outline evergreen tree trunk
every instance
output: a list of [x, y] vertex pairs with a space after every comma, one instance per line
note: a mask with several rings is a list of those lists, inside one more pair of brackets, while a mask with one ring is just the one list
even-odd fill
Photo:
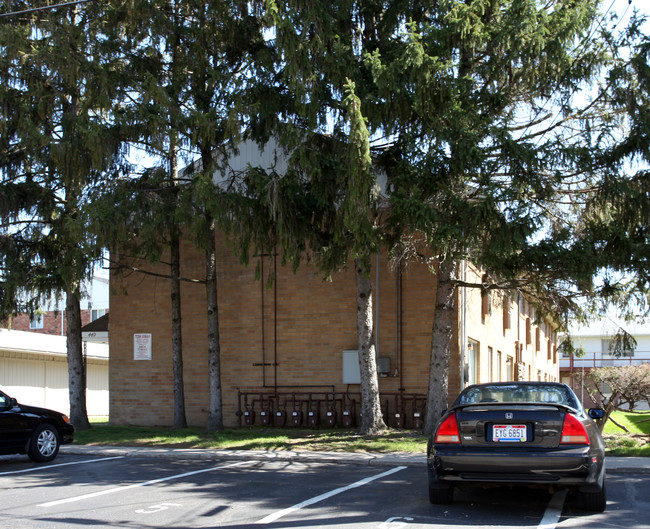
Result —
[[355, 267], [357, 291], [357, 325], [361, 387], [361, 421], [360, 434], [365, 435], [370, 435], [378, 433], [386, 429], [381, 413], [376, 362], [376, 352], [373, 333], [372, 287], [368, 269], [364, 265], [364, 259], [358, 257], [355, 261]]
[[[171, 292], [172, 338], [173, 383], [174, 391], [174, 428], [183, 428], [187, 426], [185, 410], [183, 370], [182, 329], [180, 270], [180, 237], [178, 224], [174, 214], [172, 213], [169, 222], [171, 265]], [[172, 204], [169, 210], [173, 212], [177, 206], [177, 168], [178, 161], [176, 135], [172, 130], [170, 153], [170, 177], [172, 184], [172, 188], [170, 192]]]
[[174, 428], [183, 428], [187, 426], [185, 413], [183, 367], [182, 336], [182, 325], [180, 279], [180, 265], [179, 236], [177, 226], [173, 225], [170, 242], [171, 246], [171, 293], [172, 315], [172, 350], [173, 372], [174, 400]]
[[454, 260], [442, 259], [439, 263], [439, 267], [437, 276], [436, 303], [432, 334], [429, 380], [424, 431], [427, 436], [431, 433], [442, 413], [448, 407], [448, 391], [450, 356], [453, 333], [453, 325], [455, 308], [456, 284], [458, 273], [458, 261]]
[[208, 328], [209, 399], [209, 408], [207, 426], [208, 431], [223, 430], [222, 392], [221, 387], [220, 344], [218, 308], [218, 291], [216, 267], [216, 259], [215, 226], [212, 218], [208, 218], [208, 225], [205, 256], [206, 264], [206, 293]]
[[85, 430], [90, 427], [87, 415], [86, 398], [86, 372], [83, 354], [83, 348], [81, 332], [81, 314], [79, 296], [71, 289], [67, 289], [66, 294], [66, 313], [65, 317], [66, 323], [67, 352], [69, 387], [70, 419], [77, 430]]

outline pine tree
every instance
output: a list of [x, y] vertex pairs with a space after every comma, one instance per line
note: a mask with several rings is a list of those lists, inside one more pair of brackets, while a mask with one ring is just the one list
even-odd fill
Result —
[[498, 0], [464, 2], [449, 0], [428, 8], [423, 3], [411, 18], [404, 17], [404, 30], [390, 53], [375, 53], [368, 57], [378, 91], [377, 99], [385, 102], [386, 129], [394, 139], [384, 158], [392, 187], [390, 225], [392, 234], [420, 233], [437, 260], [438, 298], [432, 336], [431, 377], [428, 400], [426, 430], [430, 431], [447, 402], [448, 359], [451, 335], [446, 308], [449, 301], [447, 290], [461, 281], [454, 272], [454, 262], [468, 259], [497, 278], [488, 286], [523, 292], [544, 309], [544, 298], [557, 303], [551, 310], [556, 313], [572, 309], [569, 295], [581, 293], [608, 258], [591, 261], [585, 222], [585, 205], [594, 192], [615, 174], [623, 175], [620, 156], [610, 156], [623, 112], [612, 102], [608, 74], [623, 66], [625, 58], [617, 55], [617, 37], [597, 31], [602, 21], [597, 1], [587, 0], [572, 3]]
[[[126, 233], [117, 229], [107, 235], [117, 246], [152, 262], [160, 260], [164, 246], [169, 248], [171, 259], [169, 276], [172, 283], [172, 309], [175, 411], [174, 422], [176, 427], [185, 426], [182, 372], [182, 320], [180, 302], [181, 281], [178, 250], [180, 237], [189, 237], [205, 254], [205, 278], [190, 278], [205, 285], [208, 332], [208, 360], [210, 396], [207, 429], [222, 429], [219, 326], [215, 241], [218, 224], [229, 221], [228, 200], [223, 197], [230, 184], [224, 172], [230, 153], [235, 151], [244, 128], [247, 80], [254, 72], [251, 66], [253, 54], [264, 53], [264, 46], [259, 21], [241, 2], [212, 2], [140, 1], [124, 7], [114, 39], [122, 42], [122, 55], [133, 73], [119, 118], [128, 134], [128, 141], [144, 149], [152, 160], [140, 178], [132, 176], [112, 189], [98, 190], [104, 205], [114, 202], [115, 207], [102, 208], [102, 215], [120, 215], [130, 228]], [[128, 212], [139, 212], [136, 222]]]
[[[296, 264], [307, 255], [317, 263], [326, 277], [350, 264], [355, 266], [359, 362], [361, 375], [361, 433], [374, 433], [385, 428], [380, 409], [375, 354], [370, 255], [378, 251], [381, 241], [377, 210], [380, 200], [377, 176], [372, 167], [371, 136], [377, 129], [370, 116], [375, 105], [367, 101], [367, 71], [363, 62], [364, 55], [375, 48], [377, 36], [373, 29], [374, 18], [383, 8], [379, 4], [348, 2], [271, 2], [263, 2], [264, 19], [267, 25], [273, 63], [268, 75], [262, 78], [268, 85], [259, 89], [266, 103], [252, 119], [250, 129], [261, 137], [274, 137], [288, 154], [288, 170], [283, 176], [256, 170], [248, 193], [262, 202], [261, 212], [268, 212], [273, 242], [282, 250], [283, 258]], [[266, 200], [263, 191], [266, 187], [295, 194]], [[304, 206], [297, 209], [285, 209], [299, 202], [312, 206], [311, 212], [302, 213]], [[268, 242], [262, 234], [258, 240], [262, 243]], [[265, 230], [267, 224], [257, 222]]]
[[[0, 163], [1, 208], [0, 261], [6, 300], [10, 300], [14, 306], [2, 307], [6, 313], [24, 308], [34, 312], [45, 297], [65, 295], [71, 420], [79, 430], [89, 427], [85, 401], [85, 371], [83, 363], [79, 298], [83, 280], [88, 277], [101, 250], [101, 246], [88, 230], [82, 215], [85, 189], [119, 156], [119, 141], [111, 125], [103, 120], [103, 113], [112, 99], [113, 78], [110, 67], [100, 63], [101, 6], [71, 6], [7, 18], [0, 25], [2, 56], [0, 99], [2, 136], [2, 155]], [[11, 3], [11, 9], [28, 8], [22, 2]], [[22, 299], [27, 302], [21, 307], [14, 304]]]
[[259, 19], [246, 5], [236, 1], [216, 1], [212, 2], [189, 2], [184, 37], [181, 42], [190, 63], [187, 96], [187, 110], [182, 131], [191, 150], [199, 154], [200, 167], [198, 171], [187, 170], [186, 175], [190, 191], [186, 196], [192, 201], [187, 210], [192, 215], [188, 220], [189, 234], [205, 254], [208, 337], [208, 357], [210, 397], [207, 430], [223, 430], [221, 386], [220, 350], [215, 241], [217, 228], [220, 224], [227, 230], [231, 211], [223, 193], [234, 183], [225, 170], [229, 155], [236, 152], [248, 111], [246, 97], [249, 86], [248, 78], [255, 74], [255, 63], [264, 61], [265, 48]]
[[[431, 268], [437, 275], [437, 304], [432, 332], [431, 376], [427, 412], [428, 431], [447, 403], [451, 327], [460, 260], [469, 260], [490, 272], [490, 282], [475, 288], [525, 292], [543, 310], [561, 312], [577, 308], [573, 300], [593, 283], [593, 277], [614, 256], [607, 251], [594, 251], [596, 228], [607, 233], [594, 207], [589, 218], [587, 206], [600, 197], [608, 205], [614, 192], [605, 195], [606, 184], [630, 181], [622, 167], [624, 145], [638, 153], [645, 149], [644, 105], [629, 104], [644, 88], [631, 91], [629, 71], [636, 70], [635, 88], [644, 86], [645, 47], [639, 47], [632, 62], [622, 53], [641, 40], [637, 26], [622, 37], [609, 33], [597, 0], [539, 2], [535, 0], [443, 0], [439, 2], [353, 2], [264, 2], [276, 52], [275, 94], [282, 120], [265, 119], [291, 152], [293, 166], [302, 171], [322, 199], [334, 197], [336, 222], [331, 225], [331, 240], [320, 248], [320, 264], [332, 271], [347, 257], [364, 259], [382, 240], [397, 254], [410, 239], [421, 242], [432, 256]], [[362, 167], [361, 143], [369, 146], [375, 164], [388, 175], [389, 213], [383, 226], [372, 222], [376, 202], [358, 186], [374, 174]], [[347, 179], [335, 180], [340, 194], [319, 187], [326, 165], [308, 151], [326, 142], [330, 144], [328, 168]], [[636, 125], [628, 143], [621, 142], [620, 125], [628, 113]], [[639, 173], [636, 190], [625, 196], [642, 199]], [[638, 258], [646, 236], [635, 237]], [[637, 234], [640, 221], [628, 224]], [[316, 143], [315, 134], [329, 138]]]

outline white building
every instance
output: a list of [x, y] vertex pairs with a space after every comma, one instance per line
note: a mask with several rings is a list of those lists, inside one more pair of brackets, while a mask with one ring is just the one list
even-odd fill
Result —
[[[68, 368], [67, 364], [66, 337], [29, 332], [0, 329], [0, 389], [24, 404], [45, 407], [69, 414]], [[108, 416], [108, 344], [86, 342], [84, 343], [87, 369], [87, 416]]]
[[[650, 324], [629, 323], [611, 318], [592, 322], [587, 325], [576, 325], [570, 327], [569, 334], [576, 349], [581, 348], [585, 351], [585, 355], [580, 358], [566, 355], [562, 355], [560, 359], [560, 371], [569, 371], [583, 368], [594, 368], [607, 366], [630, 365], [636, 365], [650, 362]], [[627, 354], [618, 358], [614, 357], [609, 350], [611, 341], [621, 328], [634, 337], [637, 343], [635, 349], [631, 355]]]
[[[571, 325], [568, 333], [575, 349], [583, 349], [584, 355], [580, 357], [564, 354], [560, 355], [560, 373], [561, 381], [573, 386], [585, 405], [591, 404], [585, 399], [580, 384], [572, 380], [577, 373], [579, 378], [594, 369], [609, 366], [638, 365], [645, 363], [650, 363], [650, 323], [630, 323], [614, 318], [607, 318], [584, 325]], [[615, 336], [622, 328], [636, 340], [636, 348], [630, 353], [616, 358], [610, 351], [610, 345]], [[643, 408], [645, 403], [639, 403], [639, 408]]]

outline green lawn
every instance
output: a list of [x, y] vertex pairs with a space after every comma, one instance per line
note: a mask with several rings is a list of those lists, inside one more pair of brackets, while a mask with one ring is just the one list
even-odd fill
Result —
[[426, 449], [426, 439], [421, 433], [408, 430], [392, 430], [380, 436], [359, 436], [354, 429], [324, 429], [318, 430], [306, 429], [249, 427], [232, 429], [211, 433], [199, 428], [189, 428], [183, 429], [112, 426], [94, 422], [91, 430], [75, 432], [75, 444], [83, 444], [191, 448], [235, 449], [246, 450], [307, 450], [369, 452], [401, 452], [424, 453]]
[[[355, 430], [339, 429], [305, 429], [249, 427], [229, 429], [211, 434], [200, 428], [189, 428], [183, 429], [112, 426], [105, 420], [92, 420], [93, 427], [89, 430], [75, 432], [75, 444], [192, 448], [236, 449], [245, 450], [308, 450], [364, 452], [397, 452], [424, 453], [426, 449], [426, 437], [419, 432], [408, 430], [390, 430], [381, 436], [359, 436]], [[628, 429], [628, 434], [610, 421], [606, 425], [604, 433], [608, 454], [626, 456], [650, 456], [650, 411], [642, 414], [637, 413], [615, 412], [613, 416], [614, 420]]]
[[633, 413], [617, 411], [613, 415], [614, 421], [628, 429], [629, 433], [617, 426], [613, 421], [609, 421], [605, 426], [604, 435], [609, 455], [632, 456], [646, 456], [650, 457], [650, 412], [637, 413]]

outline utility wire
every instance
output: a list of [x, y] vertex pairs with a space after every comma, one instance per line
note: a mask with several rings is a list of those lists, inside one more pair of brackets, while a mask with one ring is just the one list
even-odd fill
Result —
[[86, 3], [93, 1], [94, 0], [76, 0], [76, 1], [57, 4], [35, 8], [26, 9], [26, 10], [10, 12], [6, 13], [0, 13], [0, 18], [4, 18], [19, 15], [29, 14], [35, 12], [48, 10], [55, 9], [61, 7], [66, 7]]
[[[595, 33], [603, 24], [608, 14], [614, 7], [616, 0], [612, 0], [608, 9], [602, 14], [601, 14], [599, 19], [594, 21], [593, 29], [589, 31], [589, 33], [576, 48], [576, 53], [580, 54], [580, 49], [586, 46]], [[537, 110], [532, 120], [530, 121], [536, 121], [551, 100], [551, 97], [556, 93], [558, 88], [556, 87], [551, 94], [541, 105]], [[613, 31], [617, 28], [625, 17], [632, 4], [633, 0], [627, 0], [627, 5], [622, 15], [618, 16], [618, 21], [612, 30]], [[559, 117], [562, 111], [563, 110], [558, 110], [551, 122], [551, 128]], [[543, 135], [537, 139], [536, 144], [537, 146], [543, 139]], [[576, 86], [571, 93], [571, 97], [578, 91]], [[528, 126], [524, 132], [524, 136], [526, 135], [530, 126]], [[578, 59], [575, 59], [571, 62], [574, 62]]]

